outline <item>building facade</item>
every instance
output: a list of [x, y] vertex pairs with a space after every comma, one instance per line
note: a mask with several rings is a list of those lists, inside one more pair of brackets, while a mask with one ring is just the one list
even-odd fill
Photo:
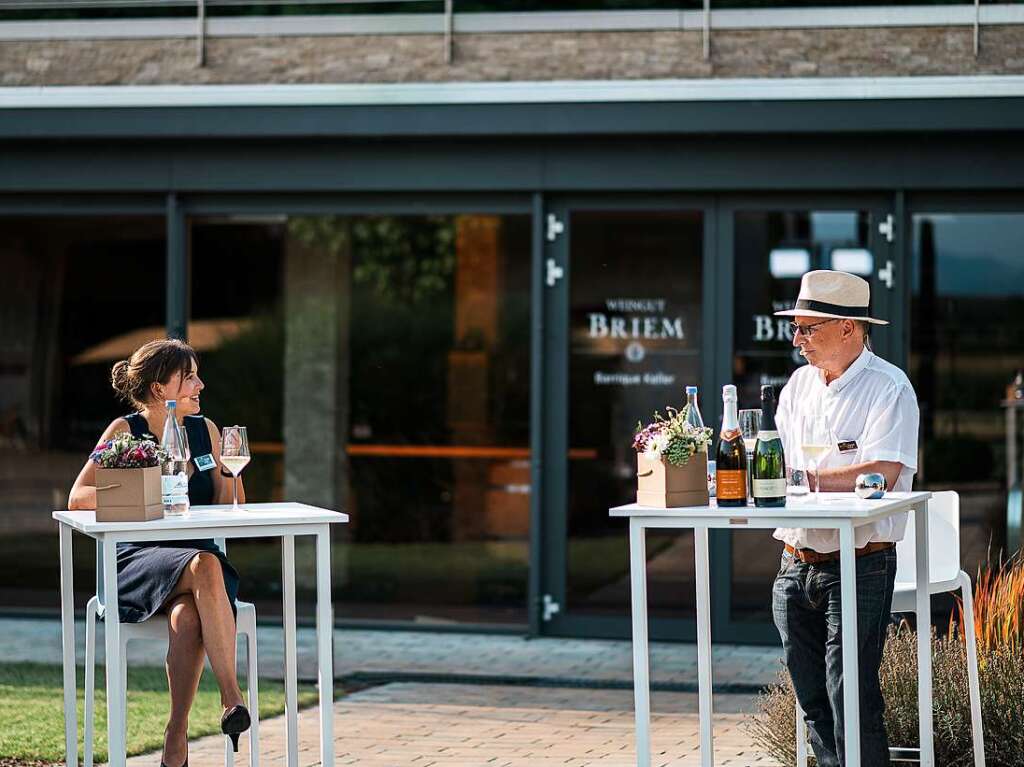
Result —
[[[706, 423], [719, 423], [721, 385], [737, 383], [742, 406], [755, 407], [759, 384], [782, 383], [799, 362], [774, 311], [795, 299], [802, 273], [815, 267], [851, 270], [871, 281], [874, 313], [893, 322], [873, 332], [874, 350], [909, 371], [923, 411], [918, 487], [960, 490], [964, 566], [969, 572], [1005, 542], [1008, 484], [1004, 399], [1024, 356], [1024, 14], [1015, 6], [984, 6], [976, 28], [973, 5], [900, 8], [720, 11], [709, 19], [692, 12], [456, 14], [451, 36], [438, 16], [210, 18], [198, 40], [193, 20], [0, 22], [0, 260], [4, 274], [0, 363], [0, 606], [13, 611], [56, 610], [56, 536], [47, 511], [60, 506], [101, 429], [128, 406], [113, 401], [108, 369], [144, 341], [167, 333], [186, 338], [198, 349], [208, 417], [249, 426], [255, 459], [243, 475], [251, 500], [289, 499], [346, 509], [353, 523], [335, 533], [335, 610], [338, 623], [520, 631], [559, 635], [628, 636], [627, 533], [606, 508], [629, 500], [636, 480], [631, 433], [655, 409], [682, 404], [684, 385], [699, 385]], [[768, 606], [780, 547], [766, 532], [713, 531], [712, 596], [717, 641], [777, 641]], [[693, 633], [692, 536], [651, 534], [648, 543], [652, 636], [687, 640]], [[276, 548], [256, 541], [232, 545], [246, 595], [273, 611], [280, 585]], [[76, 583], [88, 590], [91, 570], [85, 554]]]

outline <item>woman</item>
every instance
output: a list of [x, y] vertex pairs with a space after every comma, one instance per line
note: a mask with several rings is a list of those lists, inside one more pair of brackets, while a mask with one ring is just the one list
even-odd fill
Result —
[[[123, 543], [117, 545], [119, 612], [121, 622], [141, 622], [160, 612], [168, 615], [169, 641], [166, 664], [172, 708], [166, 730], [161, 767], [187, 766], [187, 721], [203, 668], [204, 654], [209, 658], [221, 692], [223, 732], [232, 738], [236, 752], [238, 736], [251, 725], [236, 676], [234, 604], [238, 585], [238, 574], [212, 540], [188, 540], [137, 544]], [[197, 357], [191, 346], [174, 339], [152, 341], [139, 348], [130, 359], [116, 363], [112, 370], [112, 386], [121, 398], [135, 405], [138, 411], [113, 421], [99, 438], [102, 442], [123, 431], [159, 442], [167, 413], [165, 400], [175, 400], [178, 419], [186, 430], [193, 460], [188, 463], [190, 501], [194, 506], [232, 501], [231, 475], [220, 465], [220, 434], [215, 424], [199, 414], [203, 383], [198, 377]], [[71, 489], [69, 509], [96, 509], [95, 463], [87, 460]], [[210, 464], [197, 459], [211, 455], [215, 461], [213, 468], [200, 471], [196, 466]], [[239, 479], [239, 499], [244, 501], [244, 490]]]

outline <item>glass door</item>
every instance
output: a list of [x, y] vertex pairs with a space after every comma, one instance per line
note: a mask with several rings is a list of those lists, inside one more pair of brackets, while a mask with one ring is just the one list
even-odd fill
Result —
[[[337, 621], [442, 628], [474, 626], [499, 631], [522, 631], [527, 622], [530, 528], [529, 440], [530, 382], [529, 338], [531, 218], [519, 212], [496, 212], [428, 201], [436, 211], [414, 213], [401, 201], [375, 212], [223, 214], [191, 218], [190, 238], [193, 269], [189, 336], [200, 350], [205, 412], [216, 422], [248, 424], [253, 458], [243, 477], [251, 501], [294, 500], [349, 511], [351, 524], [334, 526], [333, 595]], [[270, 538], [232, 544], [233, 556], [243, 558], [242, 590], [266, 615], [280, 609], [278, 544]], [[299, 613], [309, 613], [315, 597], [310, 581], [298, 580]], [[297, 559], [308, 573], [312, 550], [299, 541]], [[229, 277], [241, 259], [250, 267]]]
[[[780, 389], [804, 361], [793, 346], [788, 318], [775, 317], [773, 312], [794, 306], [803, 274], [814, 269], [832, 269], [855, 273], [870, 282], [872, 311], [875, 316], [892, 321], [890, 326], [874, 326], [870, 332], [873, 351], [891, 360], [903, 329], [896, 298], [900, 275], [895, 265], [895, 214], [888, 198], [812, 196], [761, 197], [750, 199], [727, 199], [719, 208], [719, 240], [720, 288], [717, 298], [723, 310], [717, 315], [726, 337], [732, 342], [732, 359], [723, 359], [718, 378], [737, 385], [741, 409], [758, 407], [760, 385], [771, 384]], [[734, 533], [723, 531], [714, 537], [712, 557], [728, 561], [727, 586], [715, 604], [717, 641], [779, 641], [771, 616], [771, 590], [782, 546], [768, 530]]]
[[910, 274], [908, 317], [910, 342], [908, 371], [919, 399], [921, 416], [921, 450], [916, 487], [931, 490], [956, 490], [960, 497], [961, 567], [973, 574], [988, 558], [994, 563], [1017, 550], [1021, 509], [1020, 414], [1024, 405], [1016, 379], [1024, 367], [1024, 260], [1019, 249], [1024, 233], [1024, 199], [971, 193], [971, 196], [913, 197], [908, 207]]
[[[705, 229], [710, 209], [696, 200], [558, 201], [545, 210], [545, 290], [546, 356], [544, 467], [544, 556], [541, 630], [546, 633], [625, 637], [629, 635], [629, 573], [627, 524], [608, 518], [608, 507], [636, 500], [636, 457], [631, 444], [636, 425], [667, 405], [685, 405], [685, 385], [703, 385], [709, 361], [705, 293], [708, 244]], [[651, 636], [682, 639], [693, 637], [694, 592], [693, 539], [690, 533], [650, 533], [647, 540]]]

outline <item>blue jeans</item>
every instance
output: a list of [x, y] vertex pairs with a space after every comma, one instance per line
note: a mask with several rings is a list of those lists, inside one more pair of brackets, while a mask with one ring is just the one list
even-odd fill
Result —
[[[784, 551], [773, 589], [773, 617], [782, 639], [785, 659], [808, 729], [812, 748], [820, 767], [847, 767], [844, 754], [843, 685], [841, 622], [840, 566], [838, 560], [814, 565], [805, 564]], [[879, 669], [891, 608], [896, 568], [896, 549], [890, 548], [856, 558], [859, 681], [861, 736], [861, 764], [848, 767], [888, 767], [890, 763], [887, 737], [883, 721], [884, 705], [879, 684]]]

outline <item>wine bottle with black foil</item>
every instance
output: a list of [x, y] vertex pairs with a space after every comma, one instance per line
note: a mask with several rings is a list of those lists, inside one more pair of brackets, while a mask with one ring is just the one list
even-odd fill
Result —
[[752, 482], [754, 504], [758, 507], [783, 507], [786, 503], [785, 459], [783, 445], [775, 422], [776, 403], [773, 387], [766, 385], [761, 387], [761, 415], [758, 434], [753, 459]]
[[716, 491], [717, 505], [721, 507], [730, 507], [747, 506], [746, 478], [746, 455], [741, 431], [738, 423], [736, 386], [730, 384], [723, 387], [724, 416], [716, 458], [717, 487]]

